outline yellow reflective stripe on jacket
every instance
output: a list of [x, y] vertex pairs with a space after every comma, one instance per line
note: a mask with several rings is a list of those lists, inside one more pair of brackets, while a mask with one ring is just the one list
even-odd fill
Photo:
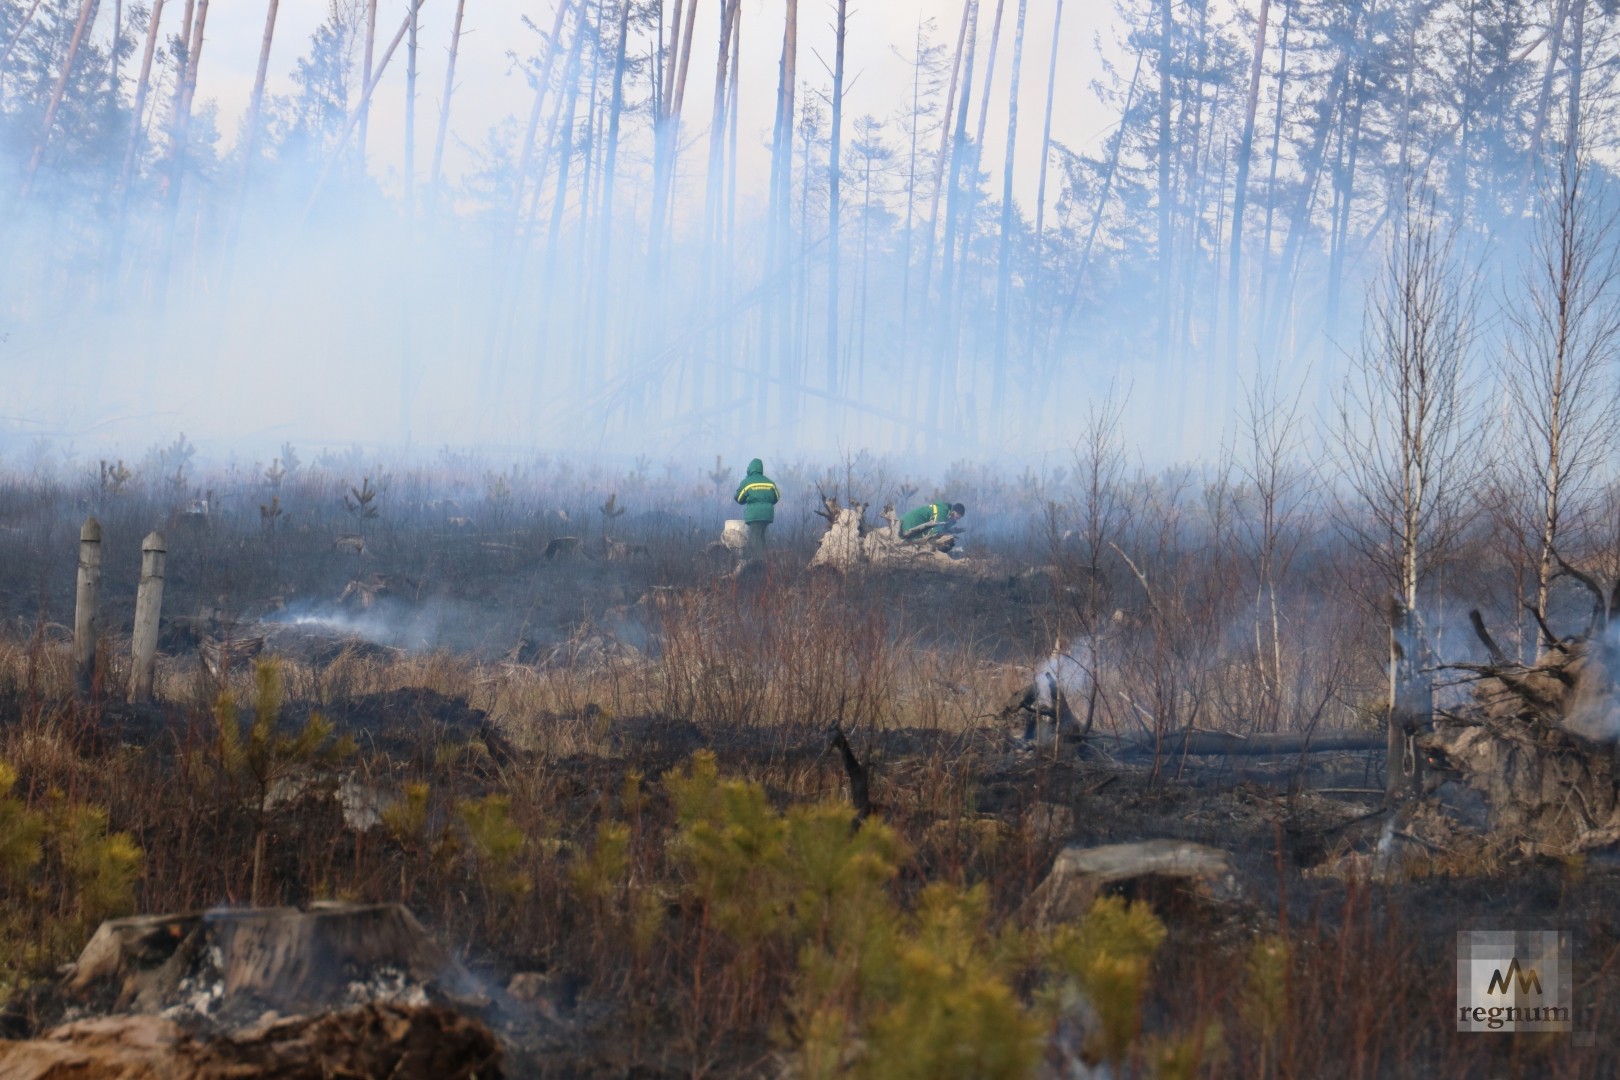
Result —
[[764, 490], [772, 492], [779, 498], [779, 490], [774, 483], [765, 482], [763, 483], [757, 483], [747, 484], [738, 491], [735, 497], [735, 501], [742, 502], [745, 496], [756, 490]]

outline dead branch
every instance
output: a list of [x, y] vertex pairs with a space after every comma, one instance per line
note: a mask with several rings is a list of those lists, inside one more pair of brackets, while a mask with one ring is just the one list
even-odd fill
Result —
[[869, 773], [856, 757], [840, 726], [834, 724], [831, 730], [829, 746], [839, 750], [845, 770], [849, 779], [851, 800], [856, 812], [856, 822], [864, 821], [870, 814], [872, 809], [870, 798]]
[[1549, 627], [1543, 615], [1534, 605], [1527, 603], [1523, 606], [1534, 618], [1542, 634], [1545, 645], [1551, 649], [1555, 649], [1567, 655], [1570, 651], [1566, 643], [1558, 638]]
[[1588, 633], [1598, 627], [1607, 625], [1608, 613], [1607, 597], [1598, 582], [1590, 575], [1578, 569], [1565, 560], [1557, 550], [1553, 549], [1551, 553], [1560, 567], [1559, 571], [1553, 577], [1567, 576], [1573, 578], [1587, 588], [1594, 597], [1593, 613], [1588, 629]]
[[1477, 636], [1487, 650], [1493, 664], [1502, 665], [1507, 664], [1507, 659], [1487, 628], [1479, 610], [1476, 608], [1469, 611], [1469, 619]]

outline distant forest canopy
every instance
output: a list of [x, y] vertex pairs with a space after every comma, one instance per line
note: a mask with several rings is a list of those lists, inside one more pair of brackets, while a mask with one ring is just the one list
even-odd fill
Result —
[[[513, 52], [529, 87], [507, 120], [484, 132], [457, 126], [454, 63], [471, 0], [434, 0], [436, 39], [418, 32], [416, 4], [338, 0], [309, 41], [276, 39], [277, 0], [266, 0], [264, 44], [249, 107], [237, 131], [219, 131], [209, 89], [208, 0], [2, 0], [0, 22], [0, 345], [18, 435], [173, 429], [178, 415], [192, 431], [416, 444], [448, 441], [703, 453], [746, 437], [766, 449], [1058, 453], [1076, 437], [1075, 415], [1108, 393], [1127, 400], [1127, 431], [1164, 456], [1211, 454], [1260, 375], [1327, 403], [1363, 339], [1364, 311], [1409, 206], [1437, 220], [1487, 330], [1521, 270], [1563, 163], [1580, 154], [1599, 192], [1616, 152], [1620, 2], [1605, 0], [1123, 0], [1110, 7], [1059, 0], [943, 0], [904, 50], [913, 74], [901, 99], [875, 101], [850, 85], [843, 45], [863, 28], [848, 2], [743, 4], [740, 0], [543, 0]], [[1090, 89], [1118, 121], [1104, 133], [1052, 130], [1053, 95], [1074, 94], [1060, 50], [1024, 47], [1039, 39], [1102, 52], [1105, 76]], [[369, 94], [387, 68], [405, 71], [411, 105], [402, 160], [367, 152]], [[768, 186], [759, 198], [738, 182], [739, 98], [775, 98]], [[772, 85], [739, 85], [743, 49], [771, 56]], [[416, 55], [449, 52], [443, 85], [419, 85]], [[442, 164], [450, 139], [466, 145], [476, 165], [452, 178]], [[1039, 177], [1018, 176], [1012, 147], [1040, 144]], [[266, 73], [291, 64], [293, 93], [266, 93]], [[1046, 87], [1044, 112], [1018, 111], [1030, 79]], [[1006, 156], [981, 154], [989, 129]], [[690, 63], [696, 39], [714, 67]]]

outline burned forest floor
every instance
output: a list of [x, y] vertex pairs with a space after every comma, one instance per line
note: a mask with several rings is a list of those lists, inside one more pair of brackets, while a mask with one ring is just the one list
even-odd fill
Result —
[[[420, 501], [381, 517], [157, 512], [135, 501], [96, 506], [106, 533], [96, 668], [88, 692], [74, 694], [74, 544], [82, 503], [19, 488], [0, 498], [7, 558], [0, 579], [0, 973], [0, 1061], [92, 1021], [144, 1012], [170, 1023], [196, 1054], [249, 1045], [297, 1011], [212, 968], [133, 989], [177, 953], [123, 960], [112, 982], [91, 980], [82, 951], [104, 920], [134, 915], [225, 921], [270, 908], [312, 913], [402, 904], [445, 960], [377, 958], [336, 973], [313, 1015], [366, 1015], [372, 1030], [393, 1030], [378, 1009], [441, 1009], [434, 1032], [484, 1025], [499, 1051], [418, 1066], [424, 1075], [540, 1077], [797, 1076], [1614, 1076], [1620, 1065], [1620, 847], [1550, 853], [1457, 813], [1436, 826], [1387, 801], [1381, 751], [1194, 754], [1173, 733], [1380, 736], [1386, 641], [1328, 550], [1302, 557], [1295, 629], [1261, 645], [1236, 562], [1142, 531], [1106, 563], [1050, 528], [968, 530], [959, 556], [920, 568], [810, 571], [820, 520], [779, 521], [770, 554], [747, 563], [719, 544], [717, 523], [658, 510], [622, 518], [593, 504], [520, 514]], [[1573, 1031], [1554, 1034], [1457, 1031], [1457, 934], [1468, 929], [1560, 929], [1573, 938]], [[130, 646], [140, 538], [162, 527], [169, 555], [153, 697], [130, 705]], [[1040, 712], [1060, 692], [1072, 724]]]

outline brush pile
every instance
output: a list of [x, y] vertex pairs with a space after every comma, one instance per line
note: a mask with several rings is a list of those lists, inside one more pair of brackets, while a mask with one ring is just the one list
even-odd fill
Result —
[[248, 1076], [386, 1076], [419, 1080], [498, 1076], [499, 1051], [495, 1037], [481, 1021], [463, 1014], [490, 1005], [479, 984], [399, 905], [331, 904], [299, 908], [255, 908], [114, 919], [102, 924], [62, 985], [69, 1007], [63, 1023], [33, 1040], [0, 1044], [0, 1080], [200, 1079]]
[[1416, 742], [1443, 789], [1449, 781], [1483, 799], [1490, 834], [1529, 853], [1561, 855], [1620, 845], [1620, 748], [1620, 653], [1603, 617], [1582, 635], [1562, 639], [1546, 632], [1544, 653], [1529, 664], [1511, 661], [1494, 642], [1476, 611], [1471, 617], [1490, 658], [1486, 664], [1449, 665], [1475, 680], [1468, 700], [1462, 707], [1436, 713], [1434, 727]]
[[873, 527], [865, 521], [866, 503], [856, 502], [849, 507], [842, 507], [837, 499], [823, 494], [824, 509], [815, 512], [828, 522], [828, 527], [810, 564], [812, 568], [826, 566], [845, 572], [863, 567], [918, 569], [949, 569], [964, 563], [949, 553], [956, 539], [951, 533], [907, 541], [900, 537], [897, 517], [892, 507], [886, 508], [883, 515], [886, 525]]

